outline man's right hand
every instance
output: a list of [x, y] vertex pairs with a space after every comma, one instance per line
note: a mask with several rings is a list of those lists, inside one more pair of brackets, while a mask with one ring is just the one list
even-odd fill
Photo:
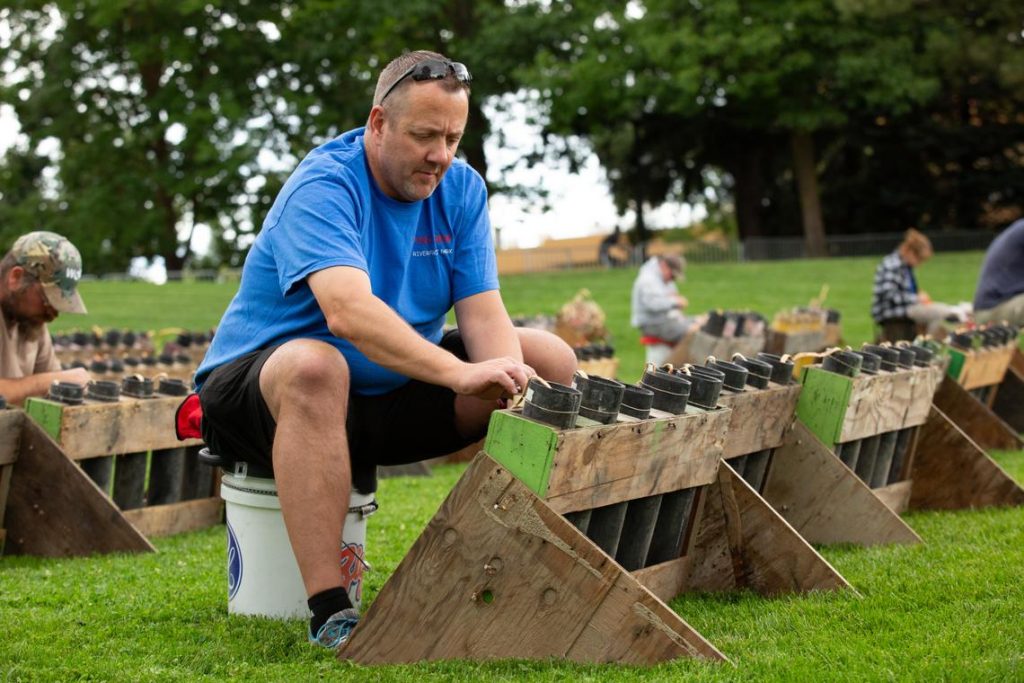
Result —
[[87, 384], [91, 380], [91, 376], [88, 370], [80, 367], [73, 368], [53, 373], [55, 381], [70, 382], [80, 384]]
[[537, 374], [531, 367], [510, 357], [500, 357], [475, 363], [465, 363], [455, 382], [448, 386], [457, 394], [468, 395], [487, 400], [509, 397], [522, 392], [528, 381]]

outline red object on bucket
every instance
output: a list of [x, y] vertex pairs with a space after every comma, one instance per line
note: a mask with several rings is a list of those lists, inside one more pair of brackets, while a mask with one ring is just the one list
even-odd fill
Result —
[[179, 440], [196, 439], [202, 439], [201, 425], [202, 421], [202, 408], [198, 395], [193, 393], [188, 396], [179, 406], [176, 412], [175, 419], [176, 436]]
[[645, 346], [650, 345], [662, 345], [670, 346], [674, 345], [670, 342], [655, 336], [645, 335], [640, 337], [640, 343]]

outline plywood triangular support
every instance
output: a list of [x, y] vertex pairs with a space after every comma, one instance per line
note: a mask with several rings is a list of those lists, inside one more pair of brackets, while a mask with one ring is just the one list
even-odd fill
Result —
[[957, 424], [937, 407], [933, 406], [928, 421], [922, 426], [914, 459], [912, 475], [913, 485], [909, 507], [920, 509], [957, 509], [996, 506], [1009, 506], [1024, 505], [1024, 490]]
[[908, 544], [921, 543], [921, 538], [804, 425], [798, 421], [788, 435], [785, 444], [775, 451], [762, 496], [809, 542], [817, 544], [852, 543], [862, 545], [875, 545], [899, 543]]
[[6, 553], [58, 557], [80, 556], [113, 552], [150, 552], [155, 550], [151, 543], [129, 523], [115, 505], [33, 420], [23, 418], [19, 453], [12, 472], [5, 521], [7, 529]]
[[381, 591], [338, 656], [364, 664], [397, 663], [426, 660], [523, 658], [528, 659], [563, 658], [575, 661], [649, 664], [681, 657], [699, 657], [724, 661], [724, 656], [677, 615], [504, 468], [484, 453], [479, 454]]
[[717, 480], [708, 486], [702, 514], [696, 531], [697, 535], [689, 557], [690, 574], [683, 587], [688, 591], [718, 591], [749, 588], [763, 595], [776, 595], [795, 592], [848, 589], [850, 585], [796, 530], [723, 461]]
[[984, 450], [1016, 450], [1024, 447], [1024, 443], [1016, 432], [988, 407], [946, 375], [943, 380], [933, 400], [933, 404]]

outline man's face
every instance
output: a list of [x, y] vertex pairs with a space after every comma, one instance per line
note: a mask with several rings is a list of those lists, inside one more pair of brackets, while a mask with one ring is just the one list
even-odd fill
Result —
[[463, 89], [451, 92], [434, 82], [411, 84], [387, 98], [388, 108], [374, 107], [370, 121], [378, 151], [380, 177], [376, 178], [383, 192], [393, 198], [409, 202], [426, 199], [433, 193], [451, 164], [464, 131], [468, 115], [468, 95]]
[[57, 317], [58, 313], [50, 304], [46, 298], [40, 283], [27, 275], [19, 266], [15, 266], [7, 275], [5, 292], [0, 297], [0, 309], [7, 320], [12, 323], [16, 323], [25, 328], [34, 328], [53, 321]]

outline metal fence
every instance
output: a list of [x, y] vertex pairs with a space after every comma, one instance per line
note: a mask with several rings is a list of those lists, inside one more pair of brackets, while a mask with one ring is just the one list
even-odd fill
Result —
[[[713, 242], [682, 242], [683, 253], [689, 262], [704, 263], [800, 259], [809, 257], [806, 245], [802, 237], [775, 237]], [[510, 272], [538, 272], [579, 268], [592, 268], [602, 265], [637, 266], [642, 263], [647, 252], [645, 245], [636, 245], [631, 251], [625, 263], [600, 264], [597, 248], [565, 247], [518, 250], [515, 266], [504, 268]], [[867, 233], [852, 235], [826, 235], [826, 253], [831, 257], [879, 256], [892, 251], [902, 239], [902, 233]], [[993, 232], [978, 230], [937, 231], [928, 235], [936, 252], [985, 250], [996, 236]], [[173, 281], [198, 281], [237, 282], [240, 276], [240, 269], [168, 271], [167, 279]], [[125, 273], [111, 273], [100, 275], [88, 275], [87, 279], [128, 280], [136, 279]], [[499, 252], [499, 267], [503, 261]]]

